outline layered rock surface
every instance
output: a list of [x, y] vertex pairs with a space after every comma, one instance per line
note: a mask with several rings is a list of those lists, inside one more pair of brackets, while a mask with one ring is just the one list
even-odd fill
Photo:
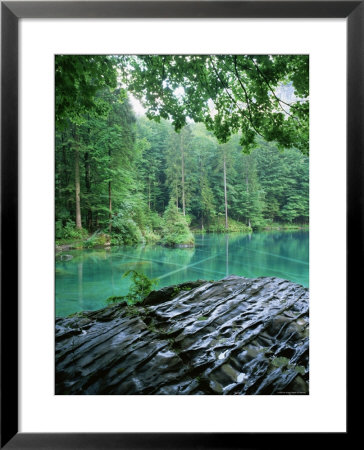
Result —
[[193, 394], [233, 394], [237, 395], [266, 394], [308, 394], [308, 290], [300, 285], [281, 279], [271, 277], [251, 279], [233, 276], [217, 281], [198, 281], [165, 288], [151, 293], [142, 304], [131, 306], [119, 304], [96, 311], [78, 313], [72, 317], [56, 319], [56, 394]]

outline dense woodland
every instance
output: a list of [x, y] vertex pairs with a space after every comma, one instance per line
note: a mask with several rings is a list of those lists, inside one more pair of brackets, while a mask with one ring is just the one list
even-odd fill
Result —
[[[117, 245], [145, 242], [159, 242], [169, 245], [194, 243], [191, 230], [210, 231], [248, 231], [271, 226], [275, 223], [294, 225], [307, 224], [309, 212], [308, 107], [308, 58], [300, 56], [222, 56], [173, 57], [169, 56], [122, 57], [61, 55], [56, 57], [56, 119], [55, 166], [56, 240], [85, 240], [85, 246], [101, 245], [106, 239]], [[136, 117], [130, 103], [130, 93], [141, 100], [147, 111], [146, 116]], [[289, 102], [278, 97], [283, 85], [291, 94]]]

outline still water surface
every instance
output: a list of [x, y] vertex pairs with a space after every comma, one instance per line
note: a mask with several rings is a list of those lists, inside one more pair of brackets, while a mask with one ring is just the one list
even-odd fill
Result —
[[149, 277], [158, 279], [158, 288], [191, 280], [201, 279], [216, 280], [232, 274], [248, 277], [274, 276], [290, 280], [308, 287], [309, 273], [309, 231], [298, 231], [296, 232], [262, 232], [250, 234], [233, 233], [229, 234], [204, 234], [196, 235], [195, 248], [187, 249], [172, 249], [157, 245], [149, 246], [119, 247], [108, 250], [71, 250], [65, 253], [73, 258], [66, 261], [59, 261], [59, 254], [56, 259], [56, 316], [64, 316], [78, 311], [99, 309], [106, 305], [105, 299], [110, 296], [127, 294], [130, 284], [130, 280], [121, 276], [128, 270], [133, 269], [144, 273]]

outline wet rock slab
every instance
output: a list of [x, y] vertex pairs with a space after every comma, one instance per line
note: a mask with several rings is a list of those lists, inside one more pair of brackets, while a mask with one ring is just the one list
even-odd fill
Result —
[[247, 395], [298, 394], [308, 394], [309, 367], [308, 362], [308, 290], [300, 285], [273, 277], [252, 279], [230, 276], [217, 282], [198, 281], [165, 288], [151, 293], [142, 304], [131, 306], [119, 304], [96, 311], [78, 313], [72, 317], [56, 319], [56, 394], [144, 394], [188, 394], [192, 395], [215, 394]]

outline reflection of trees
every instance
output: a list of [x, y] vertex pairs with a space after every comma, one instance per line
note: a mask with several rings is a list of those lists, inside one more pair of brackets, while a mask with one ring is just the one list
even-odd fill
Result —
[[77, 268], [78, 290], [78, 298], [79, 304], [83, 309], [84, 304], [83, 299], [83, 263], [81, 262], [77, 264]]
[[226, 268], [226, 276], [230, 275], [229, 274], [229, 234], [226, 234], [225, 241], [225, 250]]
[[109, 251], [97, 250], [70, 251], [74, 259], [67, 261], [56, 261], [56, 298], [58, 311], [72, 312], [83, 309], [96, 309], [103, 306], [104, 299], [111, 295], [125, 295], [129, 290], [130, 280], [121, 276], [131, 268], [140, 272], [151, 278], [160, 278], [157, 288], [196, 279], [223, 279], [228, 273], [247, 277], [274, 276], [291, 280], [302, 284], [308, 282], [308, 232], [283, 232], [272, 231], [248, 234], [233, 233], [196, 235], [196, 248], [176, 249], [163, 247], [158, 245], [152, 246], [125, 247], [113, 248]]
[[80, 262], [85, 263], [98, 263], [99, 261], [103, 261], [107, 259], [109, 256], [110, 252], [104, 249], [86, 250], [74, 251], [73, 250], [72, 256], [73, 254], [73, 259], [69, 262], [78, 263]]
[[289, 279], [299, 282], [307, 277], [308, 263], [308, 234], [303, 232], [265, 232], [252, 235], [251, 241], [249, 243], [241, 241], [234, 249], [234, 259], [240, 262], [234, 266], [243, 271], [246, 276], [276, 276]]
[[227, 235], [215, 234], [207, 234], [206, 237], [196, 239], [196, 250], [201, 252], [205, 255], [216, 255], [216, 258], [202, 263], [205, 269], [216, 273], [211, 278], [223, 278], [227, 273], [249, 277], [266, 276], [276, 276], [299, 282], [307, 279], [308, 261], [308, 233], [300, 231], [296, 232], [281, 232], [273, 231], [248, 234], [231, 233]]
[[282, 256], [291, 256], [293, 259], [297, 254], [297, 259], [308, 262], [308, 236], [307, 232], [297, 231], [299, 232], [268, 232], [253, 234], [252, 244], [252, 248], [260, 248]]
[[159, 277], [167, 273], [176, 271], [188, 267], [192, 260], [195, 253], [195, 248], [183, 248], [185, 249], [163, 247], [158, 245], [149, 246], [127, 247], [121, 247], [113, 252], [113, 264], [121, 274], [128, 270], [132, 269], [143, 273], [151, 278]]

